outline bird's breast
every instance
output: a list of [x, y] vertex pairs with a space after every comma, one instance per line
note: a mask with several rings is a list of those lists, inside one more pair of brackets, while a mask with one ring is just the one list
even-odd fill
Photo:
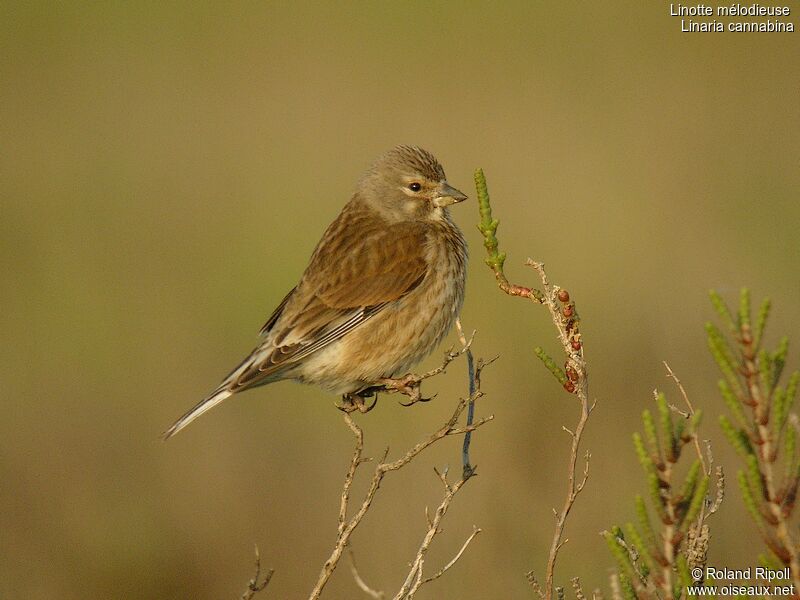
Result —
[[439, 344], [452, 327], [463, 303], [467, 260], [467, 247], [460, 230], [448, 220], [433, 224], [426, 237], [425, 258], [428, 268], [425, 276], [418, 286], [402, 297], [392, 302], [341, 340], [314, 356], [305, 367], [301, 379], [311, 382], [325, 381], [324, 386], [338, 393], [358, 390], [384, 377], [400, 376], [410, 371]]
[[433, 350], [451, 329], [461, 309], [464, 297], [467, 257], [466, 243], [459, 229], [449, 219], [435, 224], [427, 239], [426, 258], [428, 269], [426, 276], [419, 286], [378, 317], [382, 321], [373, 331], [390, 341], [390, 351], [384, 354], [383, 376], [398, 376], [408, 371]]

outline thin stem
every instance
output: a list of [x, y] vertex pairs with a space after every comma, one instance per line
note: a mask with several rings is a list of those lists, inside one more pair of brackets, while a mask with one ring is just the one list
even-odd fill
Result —
[[557, 298], [558, 290], [550, 285], [543, 264], [530, 259], [525, 263], [537, 271], [542, 282], [544, 290], [542, 303], [547, 307], [558, 332], [562, 347], [567, 357], [567, 364], [575, 375], [575, 391], [580, 403], [580, 412], [579, 419], [574, 431], [568, 431], [572, 437], [568, 469], [568, 484], [567, 491], [561, 511], [556, 513], [556, 523], [547, 562], [545, 577], [545, 599], [552, 600], [553, 594], [554, 572], [559, 550], [567, 540], [562, 540], [567, 517], [578, 495], [583, 489], [588, 479], [588, 470], [590, 454], [586, 452], [583, 474], [579, 482], [576, 475], [577, 464], [583, 432], [593, 407], [589, 402], [588, 391], [588, 375], [582, 346], [576, 349], [572, 344], [570, 333], [564, 322]]
[[[401, 469], [428, 447], [445, 437], [473, 430], [491, 420], [492, 416], [480, 420], [469, 428], [455, 428], [459, 418], [466, 408], [468, 400], [460, 399], [450, 419], [431, 435], [417, 444], [396, 460], [387, 463], [388, 448], [375, 468], [368, 489], [363, 498], [361, 505], [351, 518], [347, 519], [349, 500], [349, 494], [354, 474], [358, 466], [364, 462], [361, 458], [363, 450], [363, 432], [353, 419], [350, 413], [344, 413], [344, 421], [353, 434], [355, 439], [353, 455], [345, 478], [340, 505], [338, 535], [330, 555], [323, 565], [316, 584], [309, 596], [309, 600], [317, 600], [337, 566], [353, 532], [361, 522], [368, 511], [379, 489], [383, 479], [388, 472]], [[478, 388], [475, 395], [481, 394]]]
[[[423, 579], [423, 568], [426, 555], [434, 538], [440, 530], [440, 524], [456, 494], [469, 478], [463, 478], [452, 485], [448, 484], [444, 474], [438, 474], [445, 487], [445, 495], [429, 523], [428, 529], [418, 550], [405, 581], [393, 600], [411, 599], [423, 584], [436, 578], [447, 570], [449, 566], [442, 569], [438, 575], [428, 579]], [[451, 563], [454, 563], [462, 555], [463, 549]], [[475, 536], [474, 532], [466, 544]]]
[[[688, 409], [688, 416], [694, 417], [695, 413], [695, 410], [680, 380], [666, 361], [662, 361], [668, 373], [667, 376], [673, 380], [678, 388]], [[697, 432], [693, 430], [692, 436], [696, 452], [700, 462], [704, 475], [710, 476], [710, 471], [701, 448], [698, 437]]]
[[558, 334], [566, 360], [563, 373], [543, 349], [536, 353], [567, 391], [576, 394], [580, 403], [580, 416], [574, 431], [564, 428], [571, 436], [570, 456], [568, 463], [568, 483], [567, 492], [560, 512], [556, 512], [556, 522], [547, 562], [545, 587], [543, 596], [533, 573], [528, 573], [529, 581], [536, 583], [534, 589], [546, 600], [552, 600], [554, 591], [554, 571], [559, 551], [567, 540], [563, 538], [564, 529], [568, 515], [578, 495], [587, 483], [590, 453], [586, 452], [582, 477], [576, 474], [583, 432], [594, 405], [589, 403], [587, 366], [583, 356], [583, 345], [575, 306], [566, 291], [550, 285], [542, 263], [528, 259], [526, 264], [536, 270], [543, 285], [543, 291], [509, 283], [504, 271], [505, 253], [500, 251], [496, 233], [499, 223], [493, 216], [485, 176], [481, 168], [475, 171], [475, 180], [480, 217], [479, 229], [482, 233], [487, 254], [486, 263], [493, 271], [499, 288], [508, 295], [526, 298], [547, 307]]
[[[474, 399], [476, 386], [475, 375], [474, 360], [466, 338], [459, 318], [456, 323], [460, 343], [467, 348], [466, 355], [467, 361], [469, 400], [467, 411], [466, 423], [467, 427], [473, 425], [475, 403]], [[462, 460], [463, 476], [466, 478], [474, 474], [475, 470], [474, 466], [471, 464], [469, 452], [471, 441], [471, 431], [467, 431], [464, 437], [462, 449]]]

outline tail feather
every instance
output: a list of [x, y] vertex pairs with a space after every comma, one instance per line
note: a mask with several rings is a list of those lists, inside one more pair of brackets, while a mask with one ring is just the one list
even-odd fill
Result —
[[162, 434], [162, 439], [166, 440], [173, 436], [184, 428], [197, 418], [227, 398], [231, 396], [233, 392], [224, 388], [220, 388], [200, 402], [176, 421], [169, 429]]

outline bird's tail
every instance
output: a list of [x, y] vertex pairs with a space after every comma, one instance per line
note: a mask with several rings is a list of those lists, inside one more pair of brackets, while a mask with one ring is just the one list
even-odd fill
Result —
[[182, 416], [167, 430], [162, 435], [162, 440], [167, 440], [184, 428], [197, 418], [230, 396], [234, 393], [224, 387], [220, 387], [208, 397], [201, 401], [190, 410]]

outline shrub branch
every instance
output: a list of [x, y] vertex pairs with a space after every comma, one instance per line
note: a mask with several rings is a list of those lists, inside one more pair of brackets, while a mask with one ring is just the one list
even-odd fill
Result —
[[[477, 429], [493, 419], [492, 415], [477, 420], [473, 423], [459, 427], [458, 421], [468, 405], [482, 395], [478, 384], [472, 395], [459, 400], [450, 418], [438, 429], [393, 461], [387, 461], [389, 450], [385, 450], [373, 471], [368, 488], [359, 505], [351, 515], [351, 488], [359, 467], [372, 459], [363, 457], [364, 441], [363, 430], [354, 420], [351, 412], [344, 412], [344, 421], [354, 438], [354, 447], [348, 469], [345, 474], [340, 501], [338, 520], [337, 537], [330, 555], [322, 567], [317, 582], [309, 596], [309, 600], [318, 599], [340, 561], [353, 533], [368, 512], [386, 474], [403, 468], [430, 446], [448, 436], [468, 433]], [[456, 494], [470, 478], [471, 474], [465, 475], [456, 483], [450, 484], [443, 473], [438, 475], [445, 488], [445, 494], [433, 517], [428, 523], [428, 528], [404, 583], [394, 599], [409, 598], [425, 583], [436, 578], [441, 574], [428, 578], [423, 577], [423, 567], [426, 553], [435, 537], [441, 530], [439, 526]], [[438, 374], [457, 356], [468, 350], [468, 344], [459, 353], [448, 352], [442, 367], [425, 374], [422, 378]], [[480, 382], [480, 372], [487, 363], [479, 360], [475, 370], [475, 381]], [[359, 584], [362, 580], [359, 576], [356, 581], [362, 590], [381, 594], [368, 586]], [[474, 531], [465, 547], [476, 536]], [[453, 563], [461, 556], [463, 550], [454, 558]], [[453, 565], [441, 569], [442, 574]]]
[[559, 551], [568, 540], [563, 537], [567, 518], [576, 499], [586, 484], [589, 473], [589, 453], [585, 452], [583, 469], [580, 473], [577, 467], [584, 428], [594, 407], [589, 401], [587, 366], [584, 357], [577, 310], [567, 291], [550, 284], [543, 263], [528, 259], [525, 264], [536, 271], [542, 284], [542, 290], [510, 283], [504, 272], [505, 253], [500, 251], [496, 234], [499, 221], [493, 217], [485, 176], [481, 168], [475, 171], [475, 179], [480, 216], [478, 228], [482, 233], [487, 254], [486, 263], [493, 271], [499, 288], [508, 295], [525, 298], [547, 307], [558, 334], [565, 360], [562, 370], [543, 348], [535, 348], [535, 354], [568, 392], [577, 395], [580, 405], [580, 416], [574, 429], [562, 428], [571, 436], [570, 453], [567, 469], [567, 491], [560, 511], [554, 510], [556, 520], [545, 572], [545, 585], [543, 591], [532, 572], [527, 575], [529, 581], [539, 596], [547, 600], [564, 594], [562, 588], [554, 588], [554, 572]]

